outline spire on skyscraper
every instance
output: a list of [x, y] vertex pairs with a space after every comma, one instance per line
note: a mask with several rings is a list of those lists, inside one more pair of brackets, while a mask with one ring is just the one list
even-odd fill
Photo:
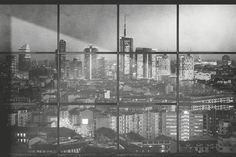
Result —
[[124, 16], [124, 37], [126, 37], [126, 13]]

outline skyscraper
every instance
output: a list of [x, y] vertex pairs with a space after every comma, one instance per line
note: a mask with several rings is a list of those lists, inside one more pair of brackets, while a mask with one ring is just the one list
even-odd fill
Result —
[[8, 66], [9, 69], [8, 69], [11, 75], [17, 74], [16, 73], [16, 64], [17, 66], [16, 60], [16, 56], [14, 55], [10, 55], [6, 56], [6, 59]]
[[[65, 77], [66, 77], [67, 73], [66, 75], [66, 55], [64, 54], [60, 54], [60, 59], [59, 57], [60, 60], [62, 76]], [[62, 53], [66, 52], [66, 41], [62, 39], [62, 40], [59, 41], [59, 52]]]
[[180, 80], [193, 80], [194, 78], [194, 58], [189, 54], [185, 56], [184, 55], [180, 56]]
[[154, 51], [150, 48], [136, 48], [136, 53], [138, 53], [137, 66], [137, 72], [138, 78], [144, 78], [148, 79], [152, 78], [152, 56], [151, 52], [152, 52]]
[[[179, 137], [179, 139], [184, 141], [189, 140], [193, 137], [195, 136], [199, 136], [199, 137], [203, 135], [203, 114], [199, 113], [191, 112], [187, 110], [184, 110], [179, 113]], [[172, 112], [163, 112], [162, 115], [162, 134], [169, 136], [173, 138], [176, 138], [177, 134], [177, 114], [178, 113], [170, 111]]]
[[29, 71], [31, 63], [31, 55], [26, 53], [30, 52], [30, 49], [29, 44], [26, 44], [24, 45], [18, 50], [22, 53], [20, 54], [19, 55], [19, 71], [25, 72]]
[[95, 78], [95, 76], [97, 72], [96, 73], [97, 69], [96, 67], [97, 63], [97, 56], [96, 52], [98, 52], [98, 49], [93, 47], [94, 46], [90, 45], [89, 48], [85, 48], [84, 51], [85, 53], [86, 51], [84, 58], [84, 69], [85, 79], [93, 80], [91, 79]]
[[96, 68], [97, 66], [97, 71], [96, 78], [101, 79], [105, 79], [106, 74], [105, 71], [105, 58], [103, 57], [98, 57], [97, 60], [97, 64]]
[[171, 72], [170, 65], [170, 60], [167, 54], [165, 54], [161, 56], [157, 56], [157, 74], [159, 79], [161, 79], [161, 77], [166, 76], [170, 76]]
[[124, 35], [125, 36], [121, 37], [120, 42], [120, 50], [123, 54], [120, 55], [120, 70], [123, 74], [127, 75], [132, 76], [132, 69], [131, 69], [133, 66], [133, 54], [127, 54], [123, 53], [124, 52], [133, 52], [133, 38], [130, 38], [126, 37], [126, 17], [125, 15], [124, 22]]

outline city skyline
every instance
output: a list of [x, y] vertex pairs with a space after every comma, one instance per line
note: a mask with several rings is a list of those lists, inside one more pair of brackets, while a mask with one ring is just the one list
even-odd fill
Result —
[[[236, 56], [233, 52], [236, 48], [235, 44], [236, 38], [234, 31], [236, 25], [235, 14], [236, 6], [220, 5], [203, 6], [179, 5], [179, 43], [176, 42], [176, 19], [176, 5], [119, 5], [119, 8], [114, 5], [60, 5], [59, 20], [58, 22], [56, 5], [8, 5], [4, 7], [0, 6], [0, 20], [5, 20], [4, 24], [0, 23], [0, 33], [5, 35], [0, 44], [0, 52], [6, 52], [0, 56], [0, 87], [0, 100], [6, 123], [4, 125], [9, 131], [9, 137], [11, 153], [81, 153], [108, 153], [113, 152], [126, 153], [236, 153], [236, 104]], [[180, 47], [180, 51], [191, 51], [184, 54], [176, 54], [176, 43]], [[117, 17], [120, 17], [119, 36], [117, 39]], [[217, 54], [204, 54], [205, 51], [217, 51]], [[121, 13], [117, 16], [117, 7]], [[116, 49], [123, 53], [117, 54]], [[230, 50], [231, 54], [223, 53]], [[60, 33], [55, 30], [60, 27]], [[168, 55], [168, 51], [174, 52]]]
[[[234, 45], [235, 39], [234, 30], [236, 23], [234, 19], [233, 20], [235, 5], [229, 6], [226, 5], [222, 6], [196, 6], [186, 5], [184, 6], [180, 6], [180, 51], [216, 51], [220, 52], [236, 50], [235, 43]], [[105, 6], [100, 5], [92, 6], [71, 6], [63, 5], [61, 11], [61, 34], [65, 40], [73, 44], [68, 46], [68, 51], [82, 51], [84, 47], [78, 47], [73, 43], [77, 40], [78, 44], [82, 41], [88, 44], [91, 44], [107, 51], [116, 51], [116, 22], [115, 18], [116, 12], [115, 7], [111, 5]], [[120, 22], [120, 36], [122, 36], [123, 24], [123, 16], [127, 14], [127, 36], [135, 38], [134, 47], [148, 47], [163, 51], [175, 51], [176, 37], [176, 10], [175, 6], [167, 5], [148, 6], [126, 5], [121, 5]], [[50, 14], [50, 21], [43, 17], [40, 18], [36, 14], [35, 17], [40, 19], [40, 21], [45, 22], [43, 26], [29, 16], [27, 16], [32, 9], [31, 6], [24, 6], [24, 11], [17, 9], [21, 6], [13, 5], [15, 6], [8, 6], [1, 9], [3, 18], [8, 18], [3, 14], [9, 14], [9, 10], [15, 10], [11, 13], [13, 18], [19, 19], [12, 22], [14, 30], [14, 25], [28, 27], [28, 31], [32, 32], [35, 27], [40, 30], [44, 29], [45, 35], [47, 32], [51, 34], [47, 44], [42, 41], [43, 37], [36, 32], [28, 34], [23, 30], [21, 31], [13, 30], [14, 41], [12, 41], [17, 43], [23, 39], [24, 43], [18, 44], [12, 43], [11, 51], [17, 51], [20, 46], [27, 43], [31, 45], [33, 51], [40, 51], [40, 45], [30, 44], [32, 37], [35, 36], [39, 37], [39, 43], [42, 42], [44, 47], [44, 52], [46, 49], [54, 51], [56, 48], [56, 20], [55, 7], [51, 6], [43, 6], [46, 14]], [[34, 10], [38, 10], [42, 8], [42, 6], [33, 6]], [[67, 25], [75, 25], [75, 27], [69, 30], [67, 29]], [[221, 29], [226, 25], [228, 29]], [[137, 11], [143, 14], [136, 14]], [[88, 14], [90, 18], [85, 18]], [[143, 21], [143, 16], [145, 16], [145, 21]], [[79, 23], [83, 20], [83, 24]], [[195, 21], [199, 21], [196, 25]], [[200, 24], [204, 22], [204, 26]], [[106, 37], [102, 35], [106, 33]], [[92, 32], [88, 30], [94, 30]]]

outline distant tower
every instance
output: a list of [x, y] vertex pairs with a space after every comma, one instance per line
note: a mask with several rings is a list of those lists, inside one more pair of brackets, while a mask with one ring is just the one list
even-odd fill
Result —
[[60, 52], [66, 52], [66, 41], [62, 39], [62, 40], [59, 41], [59, 46]]
[[100, 57], [98, 58], [97, 59], [97, 67], [96, 65], [97, 69], [97, 72], [96, 77], [99, 79], [105, 79], [106, 75], [105, 66], [105, 58], [104, 57]]
[[[61, 53], [60, 58], [61, 71], [63, 75], [62, 76], [66, 77], [66, 54], [62, 54]], [[59, 52], [62, 53], [66, 52], [66, 41], [62, 39], [62, 40], [59, 41]]]
[[224, 55], [223, 57], [222, 55], [222, 65], [225, 66], [226, 66], [231, 64], [230, 57], [228, 55]]
[[15, 75], [17, 70], [16, 71], [16, 67], [17, 63], [16, 64], [17, 61], [15, 60], [17, 60], [15, 55], [10, 55], [6, 56], [6, 59], [8, 66], [9, 69], [8, 69], [10, 73], [10, 74]]
[[97, 69], [96, 71], [97, 67], [96, 69], [97, 56], [96, 52], [98, 52], [98, 49], [93, 47], [94, 46], [90, 45], [89, 48], [85, 48], [84, 51], [85, 53], [86, 51], [84, 61], [85, 62], [84, 65], [84, 70], [85, 78], [89, 80], [91, 80], [96, 77], [96, 73]]
[[29, 71], [31, 63], [31, 55], [26, 53], [30, 52], [30, 49], [29, 44], [26, 44], [24, 45], [18, 50], [22, 53], [20, 54], [19, 55], [19, 71], [21, 71], [25, 72]]
[[138, 66], [137, 70], [138, 76], [136, 77], [140, 78], [144, 78], [151, 79], [152, 77], [152, 56], [151, 52], [154, 51], [150, 48], [136, 48], [136, 53], [139, 53], [137, 61]]
[[[123, 71], [123, 74], [132, 76], [132, 73], [133, 69], [132, 71], [134, 57], [133, 54], [121, 54], [120, 63], [120, 69], [122, 73]], [[125, 36], [121, 37], [120, 42], [120, 52], [133, 52], [133, 38], [130, 38], [126, 37], [126, 16], [124, 16], [124, 35]]]
[[162, 56], [157, 58], [158, 60], [158, 75], [163, 76], [169, 76], [171, 74], [170, 65], [170, 60], [168, 56], [168, 55], [165, 54], [163, 55]]
[[189, 54], [185, 56], [184, 55], [180, 56], [180, 80], [193, 80], [194, 78], [194, 58]]

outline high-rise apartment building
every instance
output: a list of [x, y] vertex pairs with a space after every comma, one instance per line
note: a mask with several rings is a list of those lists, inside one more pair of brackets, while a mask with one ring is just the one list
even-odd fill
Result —
[[152, 74], [154, 69], [157, 69], [155, 68], [156, 66], [154, 61], [153, 63], [153, 58], [151, 52], [155, 51], [150, 48], [142, 48], [138, 47], [137, 49], [136, 47], [136, 54], [138, 54], [137, 63], [136, 62], [137, 66], [137, 78], [141, 79], [145, 78], [147, 79], [151, 79], [153, 77]]
[[[61, 72], [63, 77], [67, 77], [65, 76], [69, 74], [66, 74], [66, 54], [62, 54], [58, 55], [60, 56], [59, 60], [60, 58], [60, 62]], [[59, 52], [62, 53], [66, 52], [66, 41], [62, 39], [59, 41]], [[56, 60], [57, 62], [57, 59]]]
[[184, 55], [180, 56], [180, 73], [179, 71], [180, 76], [180, 80], [193, 80], [194, 78], [194, 59], [189, 53], [188, 55]]
[[10, 55], [6, 56], [6, 61], [8, 62], [5, 62], [9, 65], [7, 66], [10, 73], [11, 74], [13, 75], [16, 74], [17, 68], [16, 69], [17, 65], [17, 60], [15, 55]]
[[[179, 113], [179, 139], [183, 141], [185, 141], [189, 140], [193, 137], [198, 136], [202, 136], [203, 134], [203, 114], [191, 112], [187, 110], [185, 110]], [[169, 136], [175, 139], [176, 139], [177, 133], [177, 116], [176, 112], [162, 112], [162, 128], [161, 128], [163, 136], [164, 135]]]
[[[120, 70], [124, 75], [128, 75], [128, 77], [132, 77], [133, 74], [132, 73], [133, 69], [132, 71], [134, 56], [134, 55], [129, 52], [134, 52], [133, 51], [133, 38], [130, 38], [126, 36], [126, 18], [125, 16], [124, 23], [124, 34], [122, 38], [121, 36], [120, 43], [120, 51], [122, 54], [120, 56]], [[130, 53], [128, 54], [124, 54], [126, 53], [128, 52]]]
[[[148, 109], [144, 110], [146, 111], [139, 111], [134, 113], [134, 112], [128, 110], [124, 112], [122, 112], [119, 116], [119, 133], [122, 134], [126, 134], [130, 132], [134, 132], [142, 136], [147, 139], [152, 139], [158, 136], [159, 134], [159, 113]], [[111, 125], [111, 129], [116, 130], [116, 116], [111, 116], [111, 121], [110, 119]]]
[[160, 77], [166, 76], [170, 76], [171, 73], [170, 60], [169, 56], [166, 54], [162, 55], [158, 55], [156, 58], [157, 62], [157, 76], [160, 80], [162, 78]]

